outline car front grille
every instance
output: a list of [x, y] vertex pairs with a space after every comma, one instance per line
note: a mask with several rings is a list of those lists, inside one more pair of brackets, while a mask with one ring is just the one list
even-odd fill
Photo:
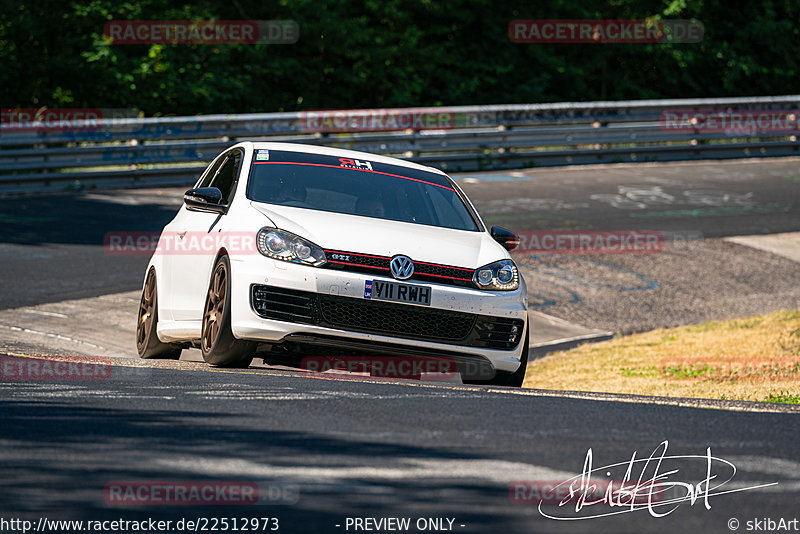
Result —
[[295, 323], [310, 324], [337, 329], [458, 345], [510, 350], [518, 345], [524, 325], [523, 320], [473, 314], [347, 297], [321, 294], [254, 284], [251, 288], [251, 303], [254, 310], [261, 317]]
[[[323, 268], [356, 272], [381, 274], [388, 276], [389, 272], [390, 257], [370, 255], [326, 249], [325, 253], [328, 261]], [[413, 260], [415, 271], [409, 280], [416, 280], [433, 282], [464, 287], [474, 287], [472, 281], [473, 269], [422, 262]]]
[[440, 341], [461, 341], [469, 335], [477, 317], [471, 314], [380, 302], [374, 302], [353, 298], [320, 295], [319, 300], [324, 322], [339, 328], [361, 331]]

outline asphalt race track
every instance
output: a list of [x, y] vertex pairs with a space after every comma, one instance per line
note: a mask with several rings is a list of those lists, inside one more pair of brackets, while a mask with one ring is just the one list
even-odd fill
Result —
[[[181, 517], [279, 517], [284, 532], [342, 532], [347, 517], [450, 517], [461, 532], [666, 532], [703, 527], [712, 532], [723, 532], [729, 518], [780, 517], [795, 513], [800, 483], [797, 443], [798, 413], [745, 412], [566, 398], [453, 387], [308, 379], [294, 375], [120, 367], [109, 380], [70, 384], [3, 383], [2, 435], [0, 453], [5, 474], [0, 484], [3, 516], [91, 520], [150, 517], [175, 520]], [[580, 474], [588, 447], [593, 449], [595, 467], [629, 460], [634, 451], [646, 459], [664, 439], [670, 439], [668, 455], [701, 455], [711, 446], [713, 455], [735, 464], [739, 472], [718, 492], [777, 482], [777, 486], [709, 497], [710, 511], [700, 502], [683, 502], [670, 517], [655, 519], [646, 510], [577, 523], [561, 523], [541, 516], [535, 503], [511, 501], [508, 486], [515, 481], [554, 484]], [[122, 481], [198, 481], [209, 480], [256, 483], [260, 489], [275, 488], [281, 497], [253, 506], [114, 506], [106, 503], [105, 486]], [[703, 462], [687, 459], [670, 464], [681, 472], [669, 476], [669, 481], [697, 483], [705, 477]], [[711, 472], [724, 480], [732, 474], [715, 461]], [[577, 515], [551, 505], [544, 512]]]
[[[652, 532], [749, 530], [746, 522], [800, 518], [800, 408], [788, 405], [644, 398], [481, 387], [446, 383], [381, 381], [357, 376], [315, 377], [283, 369], [218, 370], [196, 362], [196, 350], [185, 351], [180, 362], [144, 362], [84, 345], [73, 354], [94, 354], [109, 372], [95, 380], [61, 381], [0, 380], [0, 519], [58, 520], [278, 518], [281, 532], [386, 532], [399, 530], [355, 528], [354, 518], [410, 518], [412, 527], [403, 532]], [[800, 159], [787, 158], [714, 163], [620, 165], [469, 174], [457, 177], [487, 222], [519, 230], [657, 230], [696, 236], [693, 240], [667, 243], [660, 254], [557, 256], [526, 253], [517, 257], [529, 285], [531, 303], [535, 310], [589, 327], [624, 332], [800, 307], [800, 262], [729, 240], [734, 237], [800, 231]], [[82, 331], [57, 331], [61, 302], [74, 298], [104, 303], [112, 323], [134, 297], [120, 295], [140, 287], [147, 256], [106, 254], [102, 240], [109, 231], [156, 231], [171, 218], [180, 203], [180, 189], [86, 192], [1, 199], [0, 272], [7, 282], [0, 293], [0, 358], [5, 366], [34, 360], [13, 355], [64, 357]], [[581, 474], [590, 448], [595, 479], [623, 481], [628, 461], [646, 458], [668, 441], [665, 464], [634, 462], [630, 481], [673, 471], [660, 481], [674, 484], [660, 499], [674, 499], [649, 510], [639, 501], [637, 511], [605, 505], [537, 507], [531, 487], [542, 493]], [[109, 497], [109, 488], [136, 482], [185, 484], [211, 482], [258, 486], [258, 501], [241, 504], [120, 504]], [[15, 325], [15, 313], [34, 325], [39, 313], [42, 337]], [[105, 334], [123, 348], [134, 341], [116, 330]], [[584, 517], [624, 511], [607, 517]]]

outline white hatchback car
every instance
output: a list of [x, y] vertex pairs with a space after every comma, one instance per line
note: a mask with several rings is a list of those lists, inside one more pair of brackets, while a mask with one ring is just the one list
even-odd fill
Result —
[[193, 189], [186, 192], [182, 208], [160, 234], [158, 245], [146, 271], [138, 319], [137, 346], [141, 358], [178, 358], [182, 348], [199, 347], [206, 362], [215, 366], [247, 367], [254, 357], [300, 357], [311, 354], [368, 354], [381, 356], [452, 359], [465, 381], [515, 386], [522, 385], [528, 354], [527, 290], [509, 252], [519, 243], [516, 234], [495, 226], [488, 231], [470, 202], [455, 182], [439, 170], [393, 158], [345, 150], [297, 144], [242, 142], [221, 153], [206, 169]]

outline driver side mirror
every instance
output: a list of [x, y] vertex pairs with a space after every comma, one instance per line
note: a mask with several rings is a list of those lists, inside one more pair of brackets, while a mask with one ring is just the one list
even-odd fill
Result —
[[496, 226], [491, 226], [491, 236], [508, 251], [514, 250], [520, 243], [520, 239], [517, 234], [509, 230]]
[[222, 192], [217, 187], [202, 187], [186, 191], [184, 195], [184, 202], [189, 210], [204, 211], [219, 213], [223, 213], [227, 210], [228, 205], [222, 203]]

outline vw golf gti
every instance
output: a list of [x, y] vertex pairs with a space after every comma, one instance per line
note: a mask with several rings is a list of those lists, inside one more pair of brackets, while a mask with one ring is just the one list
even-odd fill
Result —
[[509, 253], [520, 241], [514, 233], [498, 227], [487, 228], [460, 187], [440, 170], [393, 158], [345, 150], [297, 144], [242, 142], [224, 151], [205, 170], [194, 187], [185, 193], [183, 206], [162, 232], [145, 274], [137, 327], [137, 350], [142, 358], [179, 358], [182, 348], [197, 347], [209, 365], [247, 368], [255, 357], [285, 361], [312, 355], [368, 354], [375, 356], [445, 359], [452, 362], [464, 381], [520, 387], [528, 358], [527, 292], [524, 281]]

